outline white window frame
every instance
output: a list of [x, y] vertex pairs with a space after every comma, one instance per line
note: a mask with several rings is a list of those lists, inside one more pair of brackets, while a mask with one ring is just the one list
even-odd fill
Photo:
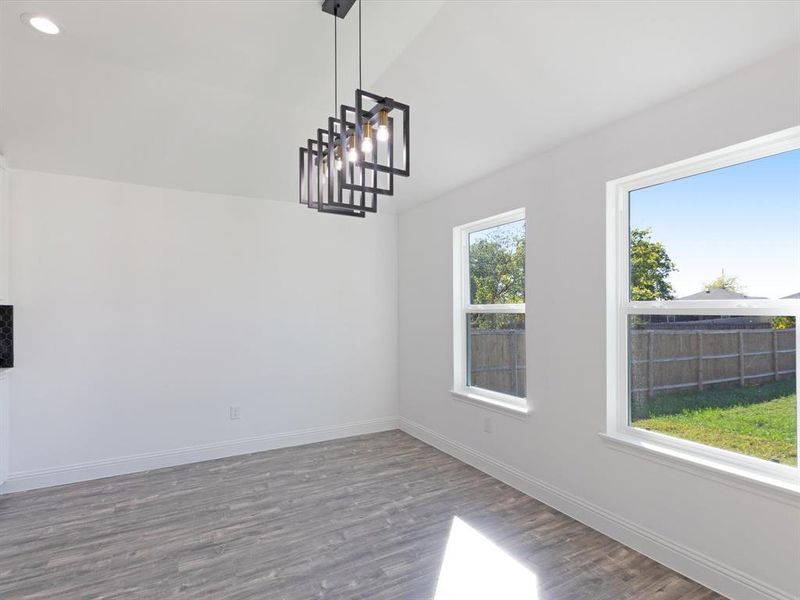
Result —
[[[512, 395], [467, 385], [467, 315], [472, 313], [525, 314], [525, 304], [501, 304], [481, 305], [471, 304], [469, 264], [469, 237], [471, 233], [526, 219], [525, 209], [521, 208], [453, 228], [453, 284], [454, 382], [451, 392], [453, 397], [488, 408], [516, 416], [526, 416], [530, 411], [527, 398], [520, 398]], [[526, 261], [526, 280], [527, 278], [527, 259]], [[524, 370], [527, 378], [528, 369]]]
[[[628, 446], [623, 450], [653, 455], [661, 462], [692, 464], [704, 472], [715, 471], [724, 475], [790, 494], [794, 500], [800, 499], [800, 468], [776, 463], [629, 426], [628, 316], [640, 314], [747, 315], [773, 316], [795, 315], [800, 323], [800, 301], [757, 299], [735, 300], [707, 300], [629, 301], [629, 193], [639, 189], [800, 148], [800, 126], [789, 129], [689, 159], [608, 182], [607, 191], [607, 417], [605, 437], [613, 442]], [[797, 371], [800, 375], [800, 361], [796, 353]]]

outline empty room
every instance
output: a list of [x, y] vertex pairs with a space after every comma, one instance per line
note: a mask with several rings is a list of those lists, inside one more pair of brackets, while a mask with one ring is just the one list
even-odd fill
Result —
[[800, 467], [798, 463], [798, 318], [800, 314], [800, 0], [0, 0], [0, 600], [800, 600]]

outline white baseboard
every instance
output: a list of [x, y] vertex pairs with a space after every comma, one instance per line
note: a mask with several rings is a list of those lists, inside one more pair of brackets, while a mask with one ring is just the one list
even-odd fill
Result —
[[415, 422], [401, 417], [400, 429], [428, 444], [488, 474], [518, 490], [538, 500], [707, 587], [735, 600], [795, 600], [794, 596], [771, 585], [740, 572], [706, 555], [686, 547], [659, 534], [636, 524], [623, 517], [529, 475]]
[[312, 443], [394, 429], [398, 429], [398, 417], [387, 417], [346, 424], [320, 427], [233, 440], [107, 459], [38, 470], [10, 473], [8, 479], [0, 488], [0, 493], [10, 493], [162, 468], [238, 455]]

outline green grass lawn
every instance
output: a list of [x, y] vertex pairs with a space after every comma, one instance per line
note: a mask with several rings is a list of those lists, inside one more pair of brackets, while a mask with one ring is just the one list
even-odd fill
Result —
[[647, 407], [634, 412], [633, 426], [776, 462], [792, 465], [797, 465], [797, 409], [796, 384], [793, 379], [750, 387], [716, 389], [699, 392], [690, 392], [657, 396], [649, 400]]

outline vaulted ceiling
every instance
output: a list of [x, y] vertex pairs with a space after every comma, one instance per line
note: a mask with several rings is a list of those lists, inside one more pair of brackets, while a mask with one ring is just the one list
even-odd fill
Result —
[[[192, 190], [296, 201], [297, 147], [327, 119], [334, 106], [332, 68], [333, 21], [316, 0], [99, 2], [63, 0], [46, 2], [3, 0], [0, 10], [0, 149], [10, 166]], [[412, 178], [397, 181], [397, 196], [383, 203], [401, 210], [587, 131], [702, 85], [800, 43], [800, 2], [684, 2], [392, 1], [364, 0], [364, 87], [412, 105]], [[340, 24], [340, 101], [351, 100], [356, 84], [356, 12]], [[47, 14], [64, 29], [59, 36], [45, 36], [20, 23], [21, 12]]]

